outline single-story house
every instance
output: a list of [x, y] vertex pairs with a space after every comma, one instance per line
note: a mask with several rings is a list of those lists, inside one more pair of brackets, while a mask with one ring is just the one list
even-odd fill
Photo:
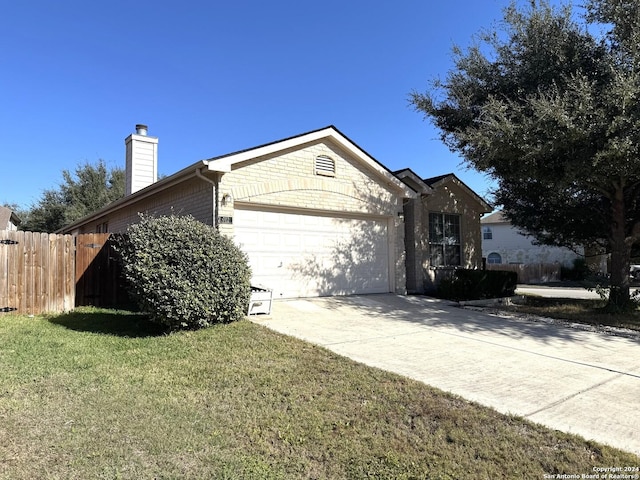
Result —
[[335, 128], [331, 126], [249, 149], [197, 162], [166, 178], [157, 179], [157, 137], [148, 136], [146, 125], [136, 125], [136, 133], [126, 137], [126, 196], [63, 229], [62, 233], [121, 232], [139, 219], [139, 214], [188, 214], [230, 236], [247, 253], [253, 273], [252, 283], [272, 289], [276, 298], [395, 292], [423, 292], [435, 276], [429, 271], [457, 266], [476, 268], [481, 266], [479, 216], [490, 207], [452, 174], [424, 181], [409, 170], [393, 173]]
[[9, 208], [4, 206], [0, 206], [0, 230], [17, 230], [21, 222], [20, 218]]

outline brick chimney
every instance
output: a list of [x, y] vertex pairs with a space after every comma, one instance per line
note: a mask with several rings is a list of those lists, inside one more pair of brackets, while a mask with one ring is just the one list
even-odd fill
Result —
[[158, 174], [157, 171], [157, 154], [158, 138], [147, 136], [148, 127], [139, 123], [136, 127], [136, 133], [130, 135], [125, 139], [126, 153], [126, 173], [125, 196], [130, 195], [156, 182]]

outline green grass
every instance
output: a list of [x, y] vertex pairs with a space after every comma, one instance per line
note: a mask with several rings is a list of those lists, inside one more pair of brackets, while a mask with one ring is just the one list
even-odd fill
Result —
[[148, 326], [143, 317], [115, 311], [85, 310], [54, 317], [0, 316], [0, 479], [82, 479], [97, 478], [166, 479], [201, 478], [278, 479], [302, 478], [361, 479], [543, 478], [543, 474], [590, 474], [594, 466], [640, 466], [639, 457], [486, 409], [406, 378], [364, 366], [307, 343], [275, 333], [247, 321], [200, 330], [165, 335]]
[[538, 297], [534, 296], [525, 296], [524, 303], [500, 306], [499, 309], [520, 313], [524, 313], [597, 326], [602, 325], [623, 328], [640, 331], [640, 310], [612, 313], [605, 308], [607, 302], [603, 300], [592, 300]]

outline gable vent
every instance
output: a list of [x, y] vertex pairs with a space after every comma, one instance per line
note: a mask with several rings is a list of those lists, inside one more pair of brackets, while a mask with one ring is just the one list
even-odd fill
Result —
[[335, 176], [335, 162], [332, 158], [327, 156], [322, 155], [315, 158], [315, 173], [318, 175]]

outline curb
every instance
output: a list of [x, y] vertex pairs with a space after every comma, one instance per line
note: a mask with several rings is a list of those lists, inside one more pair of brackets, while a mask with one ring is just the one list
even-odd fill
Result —
[[515, 295], [515, 296], [496, 298], [476, 300], [460, 301], [456, 302], [460, 307], [473, 306], [477, 306], [481, 307], [484, 306], [507, 305], [518, 304], [524, 302], [524, 295]]

